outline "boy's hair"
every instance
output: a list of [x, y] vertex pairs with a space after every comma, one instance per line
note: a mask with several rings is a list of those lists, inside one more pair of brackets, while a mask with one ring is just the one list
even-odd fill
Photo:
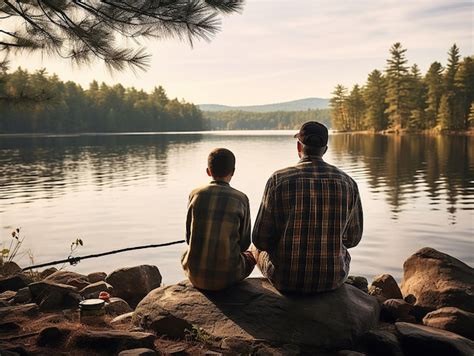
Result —
[[235, 166], [235, 157], [233, 153], [229, 150], [224, 148], [216, 148], [209, 153], [208, 160], [208, 167], [213, 177], [225, 177], [234, 172]]

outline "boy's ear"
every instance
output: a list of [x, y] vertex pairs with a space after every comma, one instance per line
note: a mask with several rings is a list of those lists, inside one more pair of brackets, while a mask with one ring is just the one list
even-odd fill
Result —
[[209, 168], [206, 168], [206, 172], [209, 177], [212, 177], [212, 174]]

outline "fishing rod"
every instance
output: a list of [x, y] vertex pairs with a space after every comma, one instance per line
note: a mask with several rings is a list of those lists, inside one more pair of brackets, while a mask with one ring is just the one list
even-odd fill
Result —
[[109, 251], [101, 253], [75, 257], [69, 257], [65, 259], [34, 265], [29, 266], [21, 269], [24, 271], [64, 263], [69, 263], [73, 266], [82, 260], [93, 258], [96, 258], [109, 255], [130, 251], [142, 249], [163, 247], [178, 244], [184, 243], [186, 240], [180, 240], [176, 241], [159, 244], [155, 244], [138, 246]]

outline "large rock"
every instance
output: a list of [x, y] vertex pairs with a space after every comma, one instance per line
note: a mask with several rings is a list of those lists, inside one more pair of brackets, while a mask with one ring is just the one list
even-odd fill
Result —
[[93, 283], [83, 288], [79, 293], [86, 299], [91, 299], [98, 298], [101, 291], [107, 292], [110, 294], [114, 293], [113, 292], [113, 287], [109, 284], [103, 281], [98, 281], [100, 282]]
[[65, 271], [59, 270], [46, 277], [43, 281], [53, 282], [53, 283], [69, 285], [75, 287], [79, 290], [84, 288], [90, 284], [87, 276], [75, 272], [69, 271]]
[[47, 311], [63, 309], [77, 308], [79, 303], [82, 299], [75, 287], [68, 285], [54, 283], [44, 280], [29, 285], [32, 298], [40, 307], [41, 311]]
[[107, 302], [105, 305], [105, 310], [107, 314], [112, 315], [119, 315], [131, 312], [132, 308], [129, 306], [127, 302], [120, 298], [115, 297], [111, 297]]
[[147, 348], [151, 349], [154, 348], [154, 344], [155, 336], [150, 333], [121, 331], [117, 330], [98, 331], [86, 330], [82, 330], [76, 334], [71, 342], [73, 345], [79, 348], [91, 349], [101, 353], [116, 354], [121, 351], [134, 348]]
[[455, 258], [431, 248], [423, 248], [406, 260], [404, 264], [404, 276], [401, 287], [403, 295], [412, 294], [417, 298], [416, 305], [433, 310], [448, 306], [457, 307], [467, 311], [474, 312], [474, 269]]
[[27, 304], [21, 305], [4, 307], [0, 308], [0, 320], [4, 320], [10, 318], [21, 317], [25, 316], [27, 317], [31, 317], [35, 316], [39, 314], [39, 310], [38, 305], [34, 303], [29, 303], [31, 304]]
[[19, 268], [19, 265], [12, 261], [7, 261], [0, 265], [0, 275], [7, 276], [17, 274], [21, 272], [22, 270], [20, 266]]
[[361, 343], [368, 354], [372, 356], [403, 356], [403, 352], [399, 343], [397, 336], [390, 332], [382, 330], [373, 330], [366, 333], [363, 337]]
[[5, 291], [16, 291], [22, 288], [27, 287], [31, 280], [30, 278], [23, 274], [17, 274], [15, 275], [9, 276], [1, 278], [0, 279], [0, 293], [4, 292]]
[[421, 355], [440, 356], [472, 356], [474, 352], [474, 342], [456, 334], [446, 331], [425, 326], [402, 322], [395, 323], [398, 332], [403, 351], [406, 356], [417, 356]]
[[104, 272], [94, 272], [89, 274], [88, 273], [87, 277], [90, 283], [94, 283], [102, 281], [105, 281], [105, 279], [107, 276], [108, 275]]
[[187, 281], [174, 285], [156, 289], [147, 295], [137, 307], [132, 321], [143, 328], [165, 333], [166, 321], [171, 323], [172, 327], [191, 325], [197, 327], [210, 337], [218, 339], [237, 338], [251, 342], [260, 339], [279, 344], [292, 344], [331, 348], [351, 346], [359, 336], [376, 325], [378, 321], [380, 310], [377, 300], [356, 288], [346, 284], [335, 291], [317, 294], [312, 296], [285, 296], [278, 292], [265, 278], [250, 278], [221, 292], [205, 292], [197, 290]]
[[381, 298], [386, 300], [389, 299], [403, 299], [402, 294], [398, 285], [394, 278], [389, 274], [383, 274], [374, 278], [373, 282], [369, 288], [369, 294], [376, 296], [380, 296]]
[[433, 327], [450, 331], [468, 338], [474, 340], [474, 313], [467, 312], [457, 308], [451, 307], [444, 307], [427, 314], [423, 320], [423, 324], [427, 326]]
[[134, 307], [151, 291], [161, 285], [162, 277], [157, 267], [150, 265], [142, 265], [134, 267], [117, 269], [106, 277], [106, 282], [114, 286], [114, 295], [123, 299], [128, 302], [130, 306]]

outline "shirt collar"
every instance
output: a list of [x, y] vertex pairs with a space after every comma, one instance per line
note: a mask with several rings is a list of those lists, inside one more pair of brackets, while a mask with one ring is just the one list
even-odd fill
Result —
[[318, 156], [305, 155], [300, 159], [298, 163], [315, 162], [322, 162], [324, 161], [322, 157]]
[[230, 184], [224, 181], [213, 180], [209, 183], [211, 184], [218, 185], [226, 186], [230, 186]]

